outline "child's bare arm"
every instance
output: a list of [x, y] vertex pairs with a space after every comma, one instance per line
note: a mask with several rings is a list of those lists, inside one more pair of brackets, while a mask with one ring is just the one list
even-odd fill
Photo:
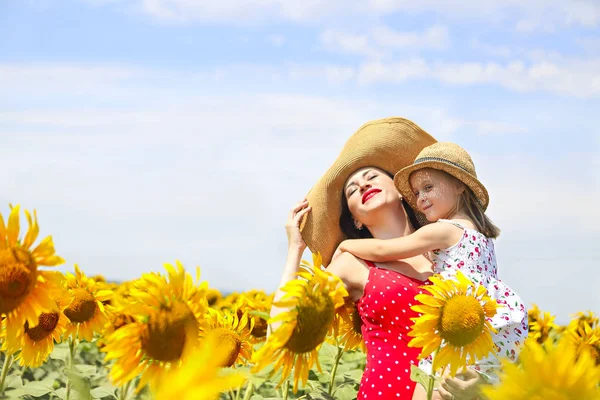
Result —
[[348, 252], [362, 259], [378, 262], [382, 262], [391, 261], [413, 257], [436, 249], [448, 247], [452, 244], [452, 235], [448, 232], [453, 232], [454, 226], [447, 224], [432, 224], [426, 226], [407, 236], [390, 239], [352, 239], [343, 241], [338, 248], [338, 251], [344, 252]]

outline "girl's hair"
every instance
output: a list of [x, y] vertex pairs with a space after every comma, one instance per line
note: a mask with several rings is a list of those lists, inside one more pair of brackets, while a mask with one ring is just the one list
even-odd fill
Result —
[[464, 185], [465, 189], [459, 199], [457, 207], [458, 211], [462, 209], [475, 225], [476, 229], [487, 237], [494, 239], [498, 237], [500, 233], [500, 229], [486, 216], [473, 192], [468, 186]]
[[[344, 234], [349, 239], [373, 238], [373, 236], [369, 230], [365, 227], [362, 229], [357, 229], [355, 225], [354, 219], [350, 211], [345, 193], [346, 192], [342, 191], [341, 200], [342, 209], [339, 221], [340, 228]], [[421, 227], [421, 226], [413, 210], [407, 202], [402, 198], [402, 204], [409, 221], [415, 230]], [[389, 177], [393, 179], [393, 175], [384, 170], [380, 170]]]

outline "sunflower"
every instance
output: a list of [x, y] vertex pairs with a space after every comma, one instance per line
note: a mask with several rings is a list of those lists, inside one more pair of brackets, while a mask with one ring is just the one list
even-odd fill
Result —
[[282, 375], [279, 385], [289, 377], [292, 368], [294, 368], [294, 392], [297, 392], [298, 382], [301, 378], [304, 385], [307, 381], [310, 368], [316, 363], [318, 369], [321, 370], [318, 358], [318, 352], [329, 330], [333, 320], [336, 308], [344, 304], [344, 299], [348, 294], [340, 278], [320, 269], [321, 257], [313, 254], [313, 267], [303, 260], [302, 267], [303, 271], [298, 273], [300, 279], [294, 279], [285, 284], [281, 290], [285, 293], [280, 300], [272, 304], [276, 306], [289, 309], [268, 320], [270, 324], [277, 322], [281, 324], [269, 337], [263, 347], [256, 351], [252, 359], [255, 364], [253, 371], [258, 371], [275, 361], [274, 372], [282, 368]]
[[556, 344], [549, 341], [542, 345], [531, 338], [526, 339], [524, 347], [520, 355], [520, 365], [506, 359], [502, 361], [502, 369], [500, 373], [500, 384], [496, 386], [488, 386], [481, 389], [487, 400], [559, 400], [582, 399], [596, 400], [600, 399], [600, 390], [597, 385], [600, 378], [600, 369], [592, 359], [587, 351], [583, 351], [577, 358], [576, 350], [570, 341], [568, 337], [564, 337]]
[[273, 298], [273, 294], [267, 295], [263, 290], [251, 290], [241, 294], [236, 300], [233, 306], [237, 311], [238, 317], [241, 317], [244, 313], [248, 313], [254, 324], [251, 332], [253, 343], [258, 343], [263, 342], [266, 338], [268, 325], [267, 324], [268, 315], [271, 308]]
[[195, 282], [178, 260], [175, 267], [170, 264], [164, 264], [168, 277], [155, 273], [144, 274], [141, 278], [131, 284], [129, 294], [120, 307], [121, 311], [133, 317], [135, 321], [123, 325], [105, 338], [106, 344], [101, 350], [106, 353], [106, 360], [116, 359], [110, 373], [110, 378], [115, 385], [121, 386], [142, 374], [137, 390], [141, 390], [147, 383], [153, 388], [160, 384], [166, 372], [170, 369], [179, 366], [186, 356], [183, 351], [185, 346], [197, 346], [200, 331], [206, 324], [204, 319], [208, 308], [206, 297], [207, 283], [199, 284], [199, 268]]
[[363, 339], [361, 327], [362, 327], [362, 321], [355, 305], [349, 298], [346, 298], [346, 303], [337, 309], [333, 324], [333, 328], [330, 333], [331, 335], [328, 341], [333, 344], [338, 346], [342, 346], [344, 351], [349, 351], [359, 349], [366, 353], [366, 347]]
[[221, 300], [222, 296], [221, 292], [217, 289], [213, 288], [208, 288], [207, 291], [206, 298], [207, 296], [207, 301], [209, 306], [212, 307], [218, 302]]
[[170, 370], [165, 373], [165, 383], [156, 386], [154, 390], [154, 396], [156, 400], [216, 400], [220, 392], [242, 385], [245, 380], [244, 376], [239, 373], [222, 374], [221, 366], [227, 362], [227, 354], [219, 350], [218, 338], [214, 335], [205, 339], [201, 346], [195, 349], [187, 347], [184, 352], [192, 354], [185, 354], [184, 361], [179, 368]]
[[63, 311], [69, 320], [67, 328], [67, 335], [91, 342], [95, 332], [102, 333], [105, 325], [108, 321], [105, 309], [103, 302], [111, 298], [112, 294], [111, 290], [104, 289], [102, 284], [97, 284], [95, 280], [89, 278], [75, 265], [75, 275], [67, 273], [66, 287], [72, 298], [72, 303]]
[[577, 355], [580, 355], [584, 350], [589, 352], [596, 365], [600, 365], [600, 325], [593, 328], [586, 322], [584, 321], [582, 326], [578, 327], [576, 331], [572, 330], [568, 331], [569, 335], [577, 349]]
[[421, 347], [422, 351], [419, 357], [423, 359], [437, 349], [439, 349], [433, 360], [433, 370], [437, 371], [441, 367], [450, 366], [450, 373], [453, 377], [459, 368], [466, 365], [467, 361], [472, 362], [485, 357], [495, 348], [491, 335], [494, 329], [488, 320], [496, 314], [497, 303], [488, 296], [486, 288], [482, 286], [476, 286], [458, 270], [456, 277], [458, 281], [448, 280], [438, 276], [434, 276], [429, 279], [435, 284], [421, 287], [432, 295], [420, 294], [414, 297], [421, 303], [410, 308], [423, 315], [411, 319], [415, 322], [409, 334], [413, 338], [409, 343], [409, 347]]
[[253, 323], [251, 319], [248, 327], [249, 318], [247, 313], [243, 313], [242, 317], [239, 319], [237, 313], [232, 313], [209, 309], [208, 322], [209, 327], [206, 330], [206, 336], [214, 336], [218, 338], [217, 345], [220, 352], [226, 355], [223, 366], [230, 367], [236, 364], [246, 364], [250, 358], [253, 350], [250, 333], [253, 327]]
[[548, 312], [541, 312], [537, 305], [535, 303], [532, 308], [528, 313], [529, 325], [529, 336], [538, 341], [538, 343], [544, 343], [549, 337], [551, 332], [559, 328], [554, 322], [555, 317]]
[[[20, 352], [16, 358], [21, 366], [27, 366], [32, 368], [36, 368], [42, 365], [46, 360], [54, 347], [54, 343], [60, 343], [64, 332], [69, 321], [62, 311], [70, 304], [71, 299], [65, 291], [61, 293], [55, 292], [55, 308], [50, 311], [46, 311], [40, 314], [38, 318], [38, 323], [34, 326], [30, 326], [28, 322], [25, 323], [20, 334], [16, 335], [16, 332], [8, 331], [7, 335], [10, 339], [6, 340], [3, 344], [2, 350], [10, 354], [14, 353], [20, 349]], [[18, 338], [21, 340], [14, 340]]]
[[579, 312], [574, 315], [573, 314], [573, 318], [568, 325], [568, 329], [575, 331], [583, 327], [587, 324], [589, 327], [594, 328], [598, 325], [599, 319], [598, 317], [594, 315], [590, 310], [586, 312]]
[[62, 275], [50, 271], [38, 270], [38, 266], [56, 266], [64, 263], [63, 259], [55, 254], [55, 250], [51, 236], [46, 237], [32, 250], [31, 248], [39, 235], [39, 228], [35, 209], [32, 218], [30, 213], [25, 209], [25, 215], [28, 222], [28, 229], [24, 238], [20, 239], [20, 207], [18, 205], [12, 208], [6, 225], [3, 217], [0, 212], [0, 316], [4, 316], [7, 328], [14, 328], [17, 332], [21, 331], [26, 321], [31, 326], [38, 325], [38, 316], [43, 312], [50, 312], [56, 308], [53, 293], [61, 283]]

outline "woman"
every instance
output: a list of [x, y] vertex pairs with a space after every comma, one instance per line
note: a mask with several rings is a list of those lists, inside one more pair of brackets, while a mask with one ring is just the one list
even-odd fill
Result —
[[[308, 244], [312, 251], [321, 253], [328, 271], [340, 277], [356, 305], [363, 324], [362, 331], [368, 355], [366, 368], [360, 386], [358, 399], [391, 398], [411, 399], [416, 385], [410, 379], [410, 365], [416, 364], [419, 349], [409, 348], [407, 334], [412, 324], [409, 318], [417, 316], [410, 308], [419, 289], [431, 274], [431, 263], [423, 256], [375, 265], [346, 253], [341, 254], [331, 261], [336, 246], [346, 237], [366, 237], [389, 238], [407, 235], [414, 231], [417, 221], [410, 207], [400, 198], [390, 174], [411, 163], [422, 148], [436, 141], [413, 123], [401, 118], [389, 118], [366, 123], [349, 139], [338, 158], [305, 199], [293, 208], [286, 224], [288, 239], [288, 254], [280, 287], [296, 277], [303, 251]], [[467, 372], [469, 380], [447, 379], [436, 396], [443, 399], [472, 399], [478, 380], [476, 372]], [[276, 300], [283, 294], [278, 290], [275, 295]], [[276, 315], [279, 310], [274, 308], [270, 315]]]

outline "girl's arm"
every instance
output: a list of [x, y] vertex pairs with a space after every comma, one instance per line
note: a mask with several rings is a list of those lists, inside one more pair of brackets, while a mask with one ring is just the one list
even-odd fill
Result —
[[407, 236], [390, 239], [352, 239], [343, 241], [338, 248], [338, 252], [348, 252], [359, 258], [376, 262], [385, 262], [408, 258], [423, 254], [429, 251], [449, 247], [456, 242], [457, 228], [450, 224], [434, 223], [421, 228], [413, 233]]

